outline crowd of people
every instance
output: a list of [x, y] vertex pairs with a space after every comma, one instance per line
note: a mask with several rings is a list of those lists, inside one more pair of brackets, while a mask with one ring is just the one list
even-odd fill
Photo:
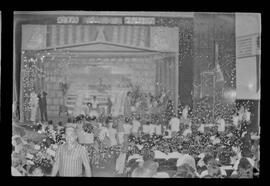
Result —
[[[192, 119], [189, 114], [190, 106], [185, 106], [180, 116], [173, 115], [170, 119], [167, 124], [161, 124], [149, 115], [148, 119], [137, 113], [115, 117], [97, 117], [94, 115], [79, 115], [69, 119], [66, 124], [61, 123], [53, 124], [52, 121], [40, 123], [36, 126], [36, 131], [41, 134], [48, 134], [43, 146], [47, 146], [46, 153], [50, 149], [49, 154], [51, 159], [46, 163], [50, 167], [46, 174], [49, 176], [92, 176], [93, 172], [93, 166], [102, 166], [101, 164], [107, 161], [115, 161], [115, 168], [112, 170], [115, 176], [134, 177], [160, 177], [165, 178], [169, 177], [188, 178], [249, 178], [259, 176], [259, 162], [260, 158], [259, 151], [259, 133], [249, 130], [250, 120], [250, 112], [242, 106], [235, 115], [232, 115], [232, 125], [226, 124], [222, 117], [218, 117], [214, 126], [210, 126], [192, 123]], [[19, 166], [18, 161], [23, 158], [18, 155], [23, 149], [19, 144], [37, 146], [42, 146], [42, 143], [36, 142], [17, 136], [16, 140], [13, 144], [14, 148], [13, 154], [12, 175], [19, 175], [40, 176], [45, 174], [44, 167], [32, 161], [31, 165], [26, 168]], [[36, 155], [40, 152], [39, 147], [36, 151]], [[23, 155], [27, 156], [28, 152]], [[17, 142], [19, 138], [21, 142]], [[29, 163], [29, 156], [27, 160]]]

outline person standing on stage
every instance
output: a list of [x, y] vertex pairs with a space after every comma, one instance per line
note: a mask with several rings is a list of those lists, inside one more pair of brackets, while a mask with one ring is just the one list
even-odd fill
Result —
[[90, 113], [92, 109], [92, 104], [89, 102], [86, 104], [87, 106], [85, 110], [85, 115], [89, 115], [90, 117]]
[[107, 113], [108, 116], [111, 115], [112, 103], [112, 102], [109, 96], [107, 99], [107, 102], [108, 106]]
[[65, 132], [66, 138], [66, 143], [65, 143], [58, 147], [55, 158], [55, 162], [53, 166], [52, 175], [52, 176], [56, 176], [59, 172], [59, 176], [70, 177], [78, 177], [83, 176], [83, 167], [81, 166], [84, 166], [85, 172], [85, 176], [87, 177], [91, 177], [91, 173], [90, 164], [86, 150], [79, 143], [78, 145], [77, 138], [76, 130], [74, 127], [68, 126], [67, 127]]
[[48, 121], [47, 114], [47, 102], [46, 98], [47, 94], [45, 91], [41, 91], [43, 92], [39, 93], [38, 97], [39, 99], [39, 105], [41, 117], [41, 121]]
[[132, 100], [131, 96], [131, 92], [129, 92], [128, 91], [127, 96], [124, 103], [124, 114], [125, 116], [129, 116], [129, 115], [131, 112], [131, 98]]
[[93, 96], [92, 107], [94, 109], [98, 109], [98, 101], [96, 100], [96, 96]]

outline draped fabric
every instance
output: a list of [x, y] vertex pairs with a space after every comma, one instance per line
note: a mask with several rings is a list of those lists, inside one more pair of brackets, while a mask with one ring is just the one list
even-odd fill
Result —
[[142, 47], [150, 47], [150, 27], [144, 26], [118, 26], [120, 25], [114, 26], [110, 26], [84, 25], [47, 25], [47, 34], [46, 43], [47, 47], [54, 47], [58, 46], [78, 44], [90, 42], [97, 40], [99, 30], [104, 33], [105, 41], [133, 46]]

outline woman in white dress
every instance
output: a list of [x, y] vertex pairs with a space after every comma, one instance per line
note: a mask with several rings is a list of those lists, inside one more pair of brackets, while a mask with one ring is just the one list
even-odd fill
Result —
[[109, 122], [108, 133], [109, 133], [110, 145], [111, 146], [117, 145], [117, 139], [116, 141], [117, 134], [117, 130], [113, 128], [113, 122]]

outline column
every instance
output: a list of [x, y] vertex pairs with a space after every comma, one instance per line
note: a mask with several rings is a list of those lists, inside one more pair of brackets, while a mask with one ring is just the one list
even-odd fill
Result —
[[178, 117], [178, 111], [177, 113], [178, 105], [178, 98], [179, 90], [178, 92], [179, 86], [179, 64], [178, 53], [175, 53], [175, 59], [174, 57], [175, 61], [175, 66], [174, 64], [175, 68], [175, 108], [176, 114]]
[[51, 46], [54, 47], [56, 46], [56, 41], [57, 37], [56, 32], [56, 25], [52, 25], [51, 28], [52, 33], [51, 34], [52, 38], [51, 36]]
[[64, 42], [65, 38], [65, 25], [60, 25], [60, 35], [59, 33], [60, 40], [59, 45], [61, 46], [65, 44], [65, 40]]

